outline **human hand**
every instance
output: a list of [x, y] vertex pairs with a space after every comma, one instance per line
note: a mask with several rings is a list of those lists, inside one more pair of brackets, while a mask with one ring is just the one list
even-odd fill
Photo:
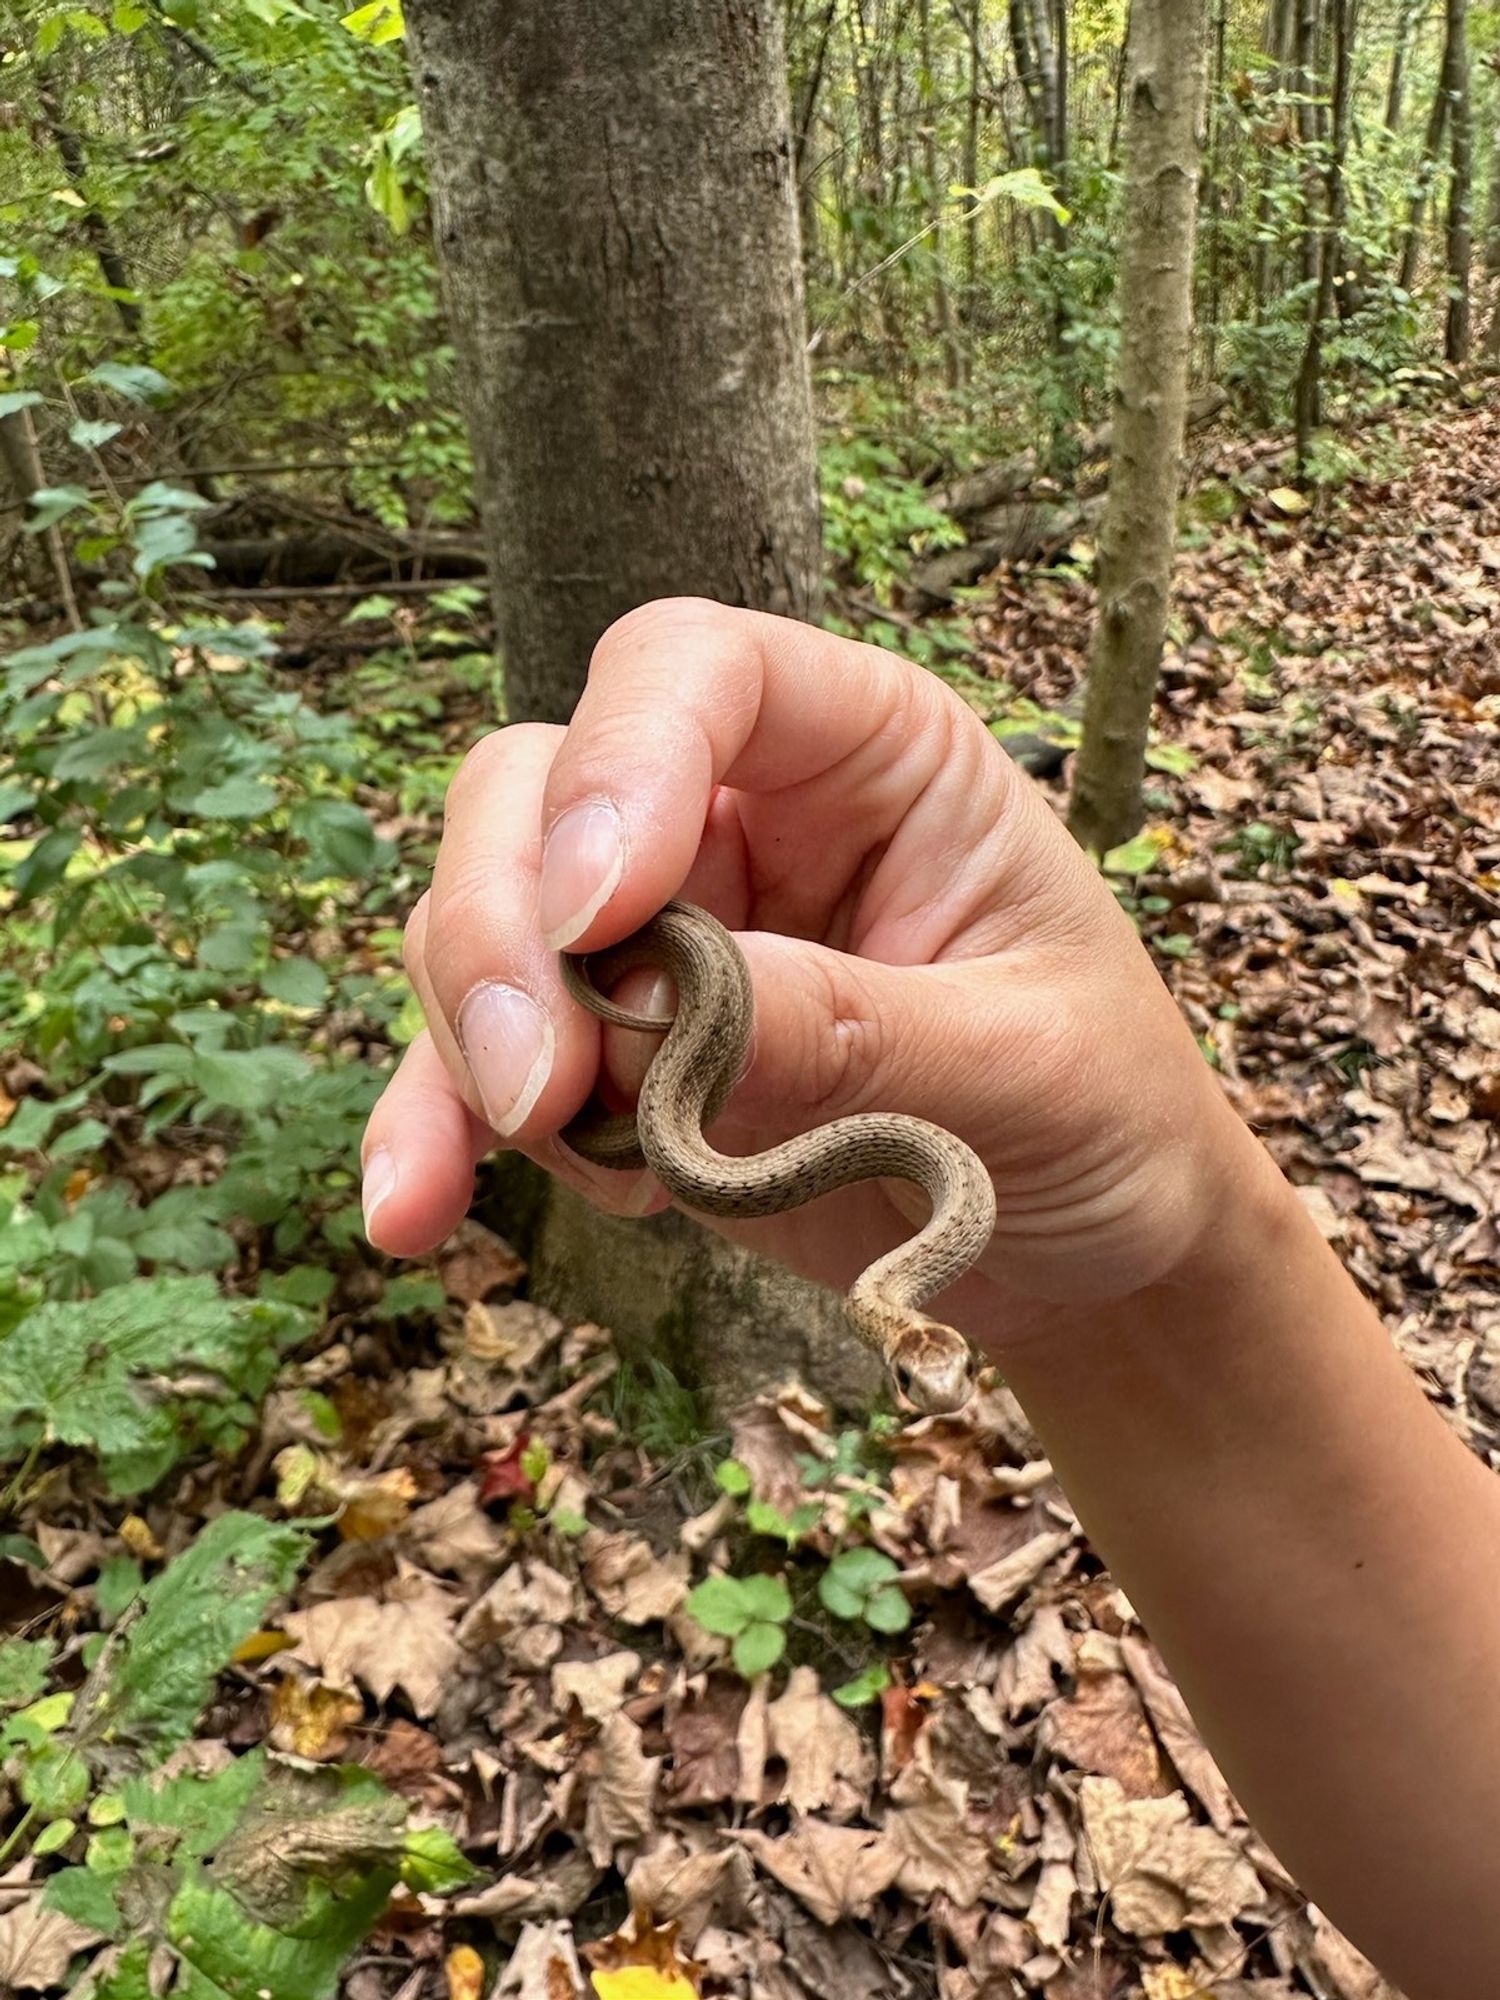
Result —
[[[558, 949], [596, 949], [629, 934], [674, 895], [705, 905], [734, 931], [751, 964], [757, 1020], [748, 1068], [714, 1137], [725, 1152], [750, 1152], [851, 1111], [913, 1113], [962, 1135], [989, 1165], [999, 1203], [996, 1235], [976, 1271], [947, 1294], [942, 1313], [996, 1350], [1043, 1330], [1058, 1307], [1097, 1306], [1168, 1277], [1191, 1253], [1219, 1213], [1240, 1129], [1126, 917], [1034, 786], [1016, 770], [972, 711], [934, 677], [886, 653], [788, 621], [686, 599], [645, 605], [604, 635], [571, 726], [504, 728], [474, 748], [453, 782], [434, 880], [408, 926], [407, 965], [429, 1021], [372, 1116], [363, 1152], [370, 1238], [395, 1254], [419, 1254], [449, 1233], [469, 1207], [473, 1165], [499, 1138], [616, 1213], [667, 1205], [651, 1176], [611, 1174], [569, 1155], [556, 1136], [593, 1090], [601, 1065], [601, 1025], [565, 995]], [[880, 1183], [844, 1191], [780, 1218], [711, 1225], [839, 1288], [909, 1233], [922, 1208], [913, 1191]], [[606, 1077], [628, 1096], [651, 1053], [643, 1038], [609, 1029], [602, 1050]], [[662, 1011], [643, 973], [620, 997], [645, 1012]]]

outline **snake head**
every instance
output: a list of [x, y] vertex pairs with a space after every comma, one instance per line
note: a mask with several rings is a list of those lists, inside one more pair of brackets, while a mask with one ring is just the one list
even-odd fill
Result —
[[933, 1320], [920, 1317], [897, 1341], [888, 1358], [898, 1386], [907, 1401], [923, 1415], [952, 1415], [965, 1406], [975, 1389], [973, 1356], [967, 1341], [955, 1329]]

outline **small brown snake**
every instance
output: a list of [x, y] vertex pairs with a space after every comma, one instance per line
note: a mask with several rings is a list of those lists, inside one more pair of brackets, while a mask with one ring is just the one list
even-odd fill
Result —
[[[715, 1151], [704, 1135], [731, 1095], [750, 1045], [754, 1006], [748, 966], [728, 930], [694, 905], [673, 901], [631, 938], [597, 953], [560, 957], [564, 981], [573, 997], [607, 1024], [666, 1035], [647, 1072], [634, 1117], [611, 1113], [594, 1100], [560, 1133], [563, 1142], [587, 1161], [610, 1168], [651, 1168], [668, 1193], [686, 1208], [719, 1217], [754, 1218], [783, 1213], [843, 1186], [886, 1176], [921, 1186], [932, 1203], [932, 1216], [916, 1235], [869, 1266], [850, 1287], [846, 1308], [858, 1337], [882, 1357], [902, 1392], [919, 1411], [937, 1414], [958, 1410], [973, 1392], [972, 1355], [962, 1335], [916, 1309], [970, 1268], [988, 1243], [995, 1225], [994, 1187], [980, 1158], [954, 1134], [914, 1116], [881, 1112], [846, 1117], [748, 1157], [730, 1157]], [[631, 1013], [604, 996], [626, 972], [644, 966], [666, 970], [677, 988], [677, 1009], [670, 1019]]]

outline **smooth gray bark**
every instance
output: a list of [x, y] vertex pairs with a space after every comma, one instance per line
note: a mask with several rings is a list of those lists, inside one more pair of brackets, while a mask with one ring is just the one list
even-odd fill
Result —
[[1121, 346], [1115, 395], [1114, 448], [1106, 510], [1099, 541], [1099, 608], [1090, 662], [1083, 737], [1076, 768], [1069, 825], [1084, 847], [1101, 853], [1131, 837], [1141, 826], [1144, 759], [1169, 605], [1190, 358], [1195, 229], [1206, 68], [1207, 0], [1137, 0], [1132, 12], [1124, 233], [1120, 275]]
[[814, 609], [819, 573], [818, 508], [781, 14], [765, 0], [408, 0], [407, 33], [429, 154], [438, 251], [474, 450], [511, 719], [563, 720], [573, 709], [597, 637], [630, 606], [661, 595], [696, 594], [800, 616]]

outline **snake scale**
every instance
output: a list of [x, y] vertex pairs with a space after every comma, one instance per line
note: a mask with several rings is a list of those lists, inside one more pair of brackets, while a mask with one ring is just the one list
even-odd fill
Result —
[[[901, 1391], [918, 1410], [935, 1414], [956, 1411], [973, 1392], [972, 1356], [958, 1331], [924, 1315], [918, 1308], [968, 1269], [991, 1239], [996, 1204], [989, 1174], [975, 1152], [951, 1133], [918, 1117], [884, 1112], [851, 1115], [748, 1157], [728, 1157], [711, 1147], [704, 1133], [722, 1111], [749, 1052], [754, 999], [747, 963], [728, 931], [713, 916], [691, 904], [673, 900], [631, 938], [595, 954], [560, 955], [564, 981], [573, 998], [602, 1020], [618, 1027], [666, 1034], [646, 1073], [634, 1117], [610, 1112], [595, 1099], [560, 1133], [564, 1143], [587, 1161], [610, 1168], [650, 1168], [674, 1200], [705, 1215], [755, 1219], [785, 1212], [841, 1187], [886, 1176], [913, 1182], [930, 1197], [932, 1215], [916, 1235], [869, 1266], [852, 1284], [845, 1303], [855, 1333], [884, 1360]], [[626, 973], [641, 966], [665, 970], [677, 989], [677, 1008], [671, 1018], [634, 1014], [606, 996]]]

